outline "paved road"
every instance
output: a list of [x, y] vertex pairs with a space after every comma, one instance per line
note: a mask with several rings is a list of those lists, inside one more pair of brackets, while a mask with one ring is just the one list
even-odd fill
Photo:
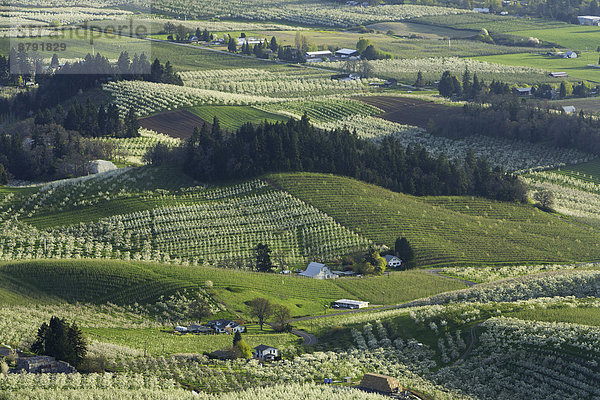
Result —
[[302, 338], [303, 338], [305, 346], [306, 345], [307, 345], [311, 346], [316, 344], [317, 340], [316, 336], [313, 335], [304, 331], [299, 330], [295, 329], [291, 329], [291, 333]]
[[477, 323], [471, 328], [470, 333], [471, 337], [471, 341], [468, 347], [465, 352], [460, 358], [465, 359], [469, 356], [477, 342], [478, 341], [476, 329], [481, 323]]

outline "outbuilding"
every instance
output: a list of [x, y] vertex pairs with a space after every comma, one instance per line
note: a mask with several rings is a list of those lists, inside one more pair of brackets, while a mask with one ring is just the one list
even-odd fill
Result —
[[360, 55], [358, 51], [354, 49], [342, 48], [344, 49], [337, 50], [335, 53], [336, 56], [344, 59], [351, 58], [356, 58]]
[[397, 379], [389, 376], [378, 374], [370, 373], [366, 373], [363, 377], [360, 383], [359, 388], [370, 392], [375, 392], [387, 394], [397, 393], [403, 389], [401, 385]]
[[332, 308], [340, 308], [355, 309], [366, 308], [369, 306], [369, 302], [356, 300], [342, 299], [341, 299], [332, 303]]

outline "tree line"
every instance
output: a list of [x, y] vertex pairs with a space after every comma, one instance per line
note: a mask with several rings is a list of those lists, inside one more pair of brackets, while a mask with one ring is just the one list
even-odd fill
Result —
[[65, 112], [61, 105], [57, 106], [53, 114], [49, 108], [38, 111], [33, 121], [37, 125], [57, 124], [63, 127], [67, 130], [79, 132], [83, 137], [114, 137], [119, 138], [136, 137], [140, 137], [139, 130], [140, 126], [138, 121], [137, 114], [134, 108], [130, 108], [124, 118], [121, 118], [118, 107], [113, 103], [105, 106], [101, 105], [97, 106], [88, 98], [86, 105], [82, 106], [76, 99], [67, 113]]
[[572, 115], [550, 109], [539, 104], [522, 104], [517, 97], [512, 96], [496, 98], [486, 105], [474, 103], [464, 105], [461, 112], [449, 116], [445, 124], [435, 128], [437, 134], [453, 138], [463, 137], [478, 134], [514, 140], [520, 140], [535, 143], [542, 143], [552, 146], [563, 148], [572, 148], [588, 153], [600, 154], [600, 120], [591, 116], [587, 116], [582, 112]]
[[223, 132], [216, 118], [211, 128], [206, 125], [195, 129], [193, 134], [182, 147], [170, 151], [159, 144], [148, 156], [147, 160], [158, 164], [172, 160], [182, 160], [183, 171], [200, 181], [214, 181], [252, 177], [271, 172], [301, 171], [330, 173], [352, 177], [396, 191], [417, 195], [474, 195], [508, 201], [525, 201], [525, 190], [517, 178], [498, 169], [492, 170], [485, 160], [476, 158], [472, 152], [462, 161], [449, 161], [445, 155], [434, 157], [423, 148], [418, 146], [405, 147], [399, 138], [388, 137], [377, 143], [360, 137], [346, 129], [324, 130], [316, 128], [309, 123], [308, 117], [304, 115], [300, 120], [291, 119], [284, 123], [270, 123], [266, 121], [258, 125], [246, 124], [234, 133]]
[[[157, 59], [151, 64], [143, 52], [139, 57], [136, 53], [132, 59], [127, 52], [122, 52], [116, 64], [111, 64], [109, 60], [98, 53], [94, 56], [89, 54], [81, 61], [66, 64], [50, 74], [41, 73], [39, 65], [24, 53], [12, 49], [8, 57], [0, 56], [0, 84], [14, 83], [15, 76], [27, 79], [34, 79], [38, 84], [37, 88], [26, 92], [20, 93], [10, 99], [0, 99], [0, 113], [9, 113], [21, 117], [26, 117], [30, 112], [52, 107], [69, 99], [81, 91], [97, 88], [110, 81], [123, 80], [144, 80], [152, 82], [184, 85], [181, 79], [168, 60], [164, 65]], [[13, 63], [13, 68], [11, 76], [11, 63]]]

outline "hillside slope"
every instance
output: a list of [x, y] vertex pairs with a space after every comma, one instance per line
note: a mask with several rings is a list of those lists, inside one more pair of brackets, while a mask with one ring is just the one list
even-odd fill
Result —
[[600, 259], [600, 234], [597, 230], [576, 225], [526, 205], [504, 203], [469, 197], [447, 197], [421, 198], [397, 193], [352, 179], [322, 174], [276, 174], [268, 176], [268, 181], [333, 217], [338, 222], [372, 241], [393, 247], [396, 237], [405, 236], [415, 246], [417, 263], [422, 266], [455, 264], [563, 263], [577, 261], [590, 261]]

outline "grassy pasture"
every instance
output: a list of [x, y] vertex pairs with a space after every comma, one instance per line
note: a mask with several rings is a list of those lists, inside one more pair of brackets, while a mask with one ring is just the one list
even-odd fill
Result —
[[550, 29], [532, 29], [516, 31], [510, 31], [511, 34], [529, 37], [534, 37], [547, 42], [552, 42], [569, 49], [587, 51], [595, 51], [599, 44], [600, 32], [600, 28], [592, 26], [572, 25], [554, 27]]
[[557, 308], [545, 308], [525, 309], [509, 315], [511, 317], [527, 320], [549, 322], [558, 322], [571, 323], [594, 326], [600, 326], [600, 312], [597, 307], [578, 307], [574, 308], [570, 307], [561, 307]]
[[[225, 348], [232, 347], [233, 335], [224, 334], [216, 335], [196, 335], [190, 334], [182, 335], [174, 333], [171, 329], [165, 328], [124, 329], [120, 328], [87, 328], [83, 331], [89, 337], [98, 341], [111, 343], [139, 350], [146, 350], [147, 354], [156, 356], [183, 353], [203, 353]], [[262, 344], [267, 344], [281, 349], [297, 343], [297, 337], [289, 333], [275, 333], [266, 326], [265, 331], [261, 332], [256, 328], [243, 335], [245, 341], [252, 347]]]
[[[95, 52], [116, 62], [121, 52], [127, 51], [132, 58], [134, 54], [145, 53], [151, 62], [157, 57], [162, 62], [170, 61], [176, 71], [212, 69], [261, 68], [269, 68], [275, 64], [260, 59], [241, 57], [224, 53], [207, 50], [197, 46], [183, 46], [170, 43], [156, 42], [115, 35], [94, 36], [92, 45], [88, 31], [83, 30], [77, 30], [64, 37], [36, 39], [34, 42], [66, 43], [67, 47], [66, 51], [57, 52], [60, 60], [67, 60], [82, 59], [89, 53]], [[0, 38], [0, 51], [4, 54], [8, 54], [11, 42], [8, 38]], [[54, 52], [43, 52], [39, 54], [49, 62]], [[33, 42], [29, 37], [20, 39], [15, 39], [15, 43], [24, 42]]]
[[[598, 64], [598, 53], [582, 53], [577, 59], [566, 59], [531, 53], [529, 54], [510, 54], [490, 56], [475, 57], [477, 60], [513, 66], [523, 66], [544, 69], [550, 72], [566, 72], [569, 76], [567, 79], [571, 81], [582, 80], [586, 80], [597, 83], [600, 82], [600, 69], [587, 67], [588, 64]], [[561, 78], [557, 78], [555, 82], [560, 83]]]
[[232, 131], [238, 129], [243, 125], [247, 123], [257, 124], [267, 120], [270, 122], [287, 121], [288, 117], [269, 112], [263, 111], [250, 106], [214, 106], [202, 105], [187, 108], [187, 110], [196, 115], [205, 121], [212, 124], [214, 117], [217, 117], [222, 127]]
[[342, 224], [369, 239], [393, 247], [395, 239], [404, 235], [414, 246], [418, 265], [427, 266], [457, 264], [474, 265], [521, 263], [528, 264], [596, 260], [598, 256], [600, 234], [596, 230], [572, 225], [529, 206], [491, 201], [473, 197], [448, 197], [422, 198], [404, 195], [351, 179], [320, 174], [284, 174], [268, 176], [270, 180], [295, 196], [322, 210]]
[[555, 104], [561, 106], [566, 106], [571, 105], [575, 106], [577, 111], [583, 110], [584, 112], [591, 113], [600, 113], [600, 98], [596, 97], [590, 98], [579, 98], [567, 99], [555, 101], [550, 102], [550, 104]]
[[[3, 263], [0, 267], [0, 299], [9, 303], [15, 301], [16, 288], [20, 288], [22, 298], [18, 302], [35, 301], [39, 299], [51, 299], [55, 301], [84, 302], [99, 304], [109, 301], [116, 304], [146, 303], [182, 290], [203, 287], [209, 279], [213, 284], [213, 288], [209, 289], [218, 301], [225, 303], [231, 312], [241, 316], [248, 316], [249, 310], [247, 302], [257, 297], [265, 297], [275, 303], [288, 306], [293, 316], [315, 315], [323, 312], [323, 306], [341, 298], [357, 298], [374, 303], [394, 304], [433, 294], [465, 287], [459, 282], [432, 275], [425, 271], [414, 271], [406, 273], [392, 273], [390, 277], [385, 276], [366, 278], [342, 278], [338, 280], [317, 280], [291, 276], [206, 267], [175, 266], [138, 262], [79, 260], [60, 261], [54, 260]], [[385, 288], [385, 298], [379, 292], [380, 288]]]
[[484, 28], [493, 33], [511, 33], [515, 31], [520, 31], [536, 29], [555, 29], [570, 26], [569, 24], [563, 22], [553, 21], [536, 18], [522, 18], [510, 16], [502, 16], [491, 14], [469, 13], [458, 15], [450, 15], [428, 16], [415, 18], [413, 22], [428, 24], [456, 29], [467, 29], [479, 31]]
[[391, 30], [395, 36], [405, 36], [416, 35], [428, 39], [461, 38], [466, 38], [474, 36], [477, 32], [470, 30], [461, 30], [431, 25], [421, 24], [409, 22], [384, 22], [368, 25], [366, 29], [372, 29], [382, 33], [386, 33]]

